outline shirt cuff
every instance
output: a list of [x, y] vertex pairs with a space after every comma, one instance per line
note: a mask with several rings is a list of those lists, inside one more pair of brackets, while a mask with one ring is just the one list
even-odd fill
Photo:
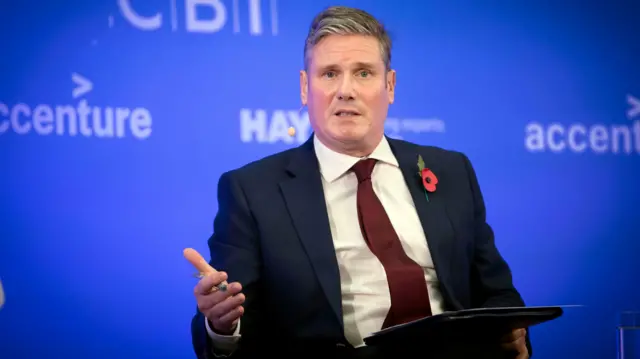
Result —
[[233, 334], [229, 335], [225, 335], [219, 334], [214, 332], [209, 325], [209, 321], [205, 317], [205, 323], [206, 329], [208, 334], [211, 339], [213, 347], [215, 351], [221, 354], [231, 354], [237, 347], [238, 342], [241, 337], [240, 333], [240, 329], [241, 321], [239, 321]]

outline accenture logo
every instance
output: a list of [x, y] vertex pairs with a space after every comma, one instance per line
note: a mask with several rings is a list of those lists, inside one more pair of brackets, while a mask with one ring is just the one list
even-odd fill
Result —
[[599, 154], [611, 153], [616, 154], [640, 154], [640, 98], [627, 94], [626, 101], [629, 107], [626, 113], [628, 122], [624, 124], [614, 124], [610, 125], [598, 124], [588, 126], [581, 123], [566, 125], [559, 123], [552, 123], [546, 126], [540, 123], [534, 122], [528, 124], [525, 129], [525, 147], [529, 152], [536, 153], [546, 152], [559, 153], [567, 152], [580, 153], [585, 153], [589, 152]]
[[87, 78], [77, 73], [71, 73], [71, 80], [73, 87], [71, 91], [71, 98], [77, 104], [58, 105], [44, 104], [30, 105], [24, 102], [9, 104], [0, 101], [0, 135], [6, 134], [10, 132], [17, 135], [25, 135], [34, 134], [42, 136], [54, 135], [75, 137], [73, 136], [93, 137], [109, 139], [119, 139], [130, 137], [141, 139], [146, 139], [151, 135], [152, 127], [152, 116], [148, 109], [139, 107], [133, 108], [90, 105], [84, 96], [93, 90], [93, 83]]

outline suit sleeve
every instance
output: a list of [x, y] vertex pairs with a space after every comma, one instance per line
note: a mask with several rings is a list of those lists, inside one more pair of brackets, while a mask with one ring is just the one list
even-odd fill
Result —
[[[242, 291], [246, 297], [244, 305], [245, 312], [241, 319], [240, 334], [241, 338], [236, 349], [229, 357], [241, 359], [243, 350], [242, 343], [247, 335], [251, 336], [259, 322], [259, 315], [260, 311], [257, 307], [259, 301], [260, 265], [260, 253], [257, 226], [251, 212], [244, 192], [239, 181], [234, 176], [234, 172], [226, 172], [220, 177], [217, 190], [218, 210], [214, 220], [213, 233], [208, 241], [210, 253], [210, 265], [218, 271], [225, 271], [228, 275], [228, 282], [239, 282], [243, 287]], [[197, 309], [191, 323], [192, 341], [195, 353], [199, 359], [212, 358], [225, 355], [227, 353], [216, 353], [206, 328], [206, 319]]]
[[475, 223], [475, 248], [472, 266], [472, 281], [474, 285], [472, 289], [473, 307], [523, 306], [524, 302], [513, 284], [511, 271], [508, 265], [499, 252], [495, 244], [494, 233], [491, 227], [486, 220], [486, 213], [484, 201], [475, 172], [468, 158], [462, 154], [473, 198], [473, 203]]
[[[473, 197], [475, 224], [475, 245], [474, 256], [471, 268], [471, 280], [472, 286], [471, 290], [473, 307], [514, 307], [525, 306], [524, 301], [514, 285], [510, 268], [496, 247], [494, 233], [491, 227], [486, 220], [486, 210], [484, 201], [475, 171], [467, 156], [461, 153]], [[528, 330], [526, 339], [529, 355], [532, 356], [532, 349]]]

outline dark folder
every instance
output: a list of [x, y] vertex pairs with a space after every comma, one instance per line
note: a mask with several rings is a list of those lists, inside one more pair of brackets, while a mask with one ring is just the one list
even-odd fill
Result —
[[542, 307], [506, 307], [470, 309], [444, 313], [424, 318], [408, 323], [398, 325], [381, 330], [364, 339], [365, 344], [369, 346], [395, 346], [409, 343], [414, 346], [427, 347], [431, 346], [448, 347], [459, 345], [467, 346], [481, 343], [496, 342], [502, 335], [510, 332], [515, 329], [530, 327], [559, 318], [563, 313], [563, 306], [546, 306]]

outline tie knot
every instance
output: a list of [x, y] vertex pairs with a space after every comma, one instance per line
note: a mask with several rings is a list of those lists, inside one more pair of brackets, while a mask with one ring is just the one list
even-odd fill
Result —
[[361, 160], [355, 164], [352, 168], [353, 171], [356, 175], [359, 183], [360, 183], [371, 178], [372, 172], [377, 160], [373, 159], [364, 159], [366, 160]]

